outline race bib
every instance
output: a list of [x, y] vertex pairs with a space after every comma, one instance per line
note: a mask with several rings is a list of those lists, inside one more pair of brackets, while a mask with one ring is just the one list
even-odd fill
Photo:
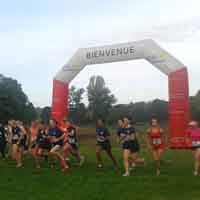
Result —
[[200, 141], [192, 141], [192, 147], [198, 147], [199, 146], [200, 148]]
[[13, 140], [18, 140], [19, 138], [19, 136], [17, 135], [13, 135]]
[[69, 143], [73, 144], [76, 143], [75, 138], [69, 138]]
[[158, 145], [162, 144], [162, 142], [161, 138], [154, 138], [152, 141], [153, 146], [154, 145]]
[[105, 140], [105, 137], [101, 136], [97, 136], [97, 141], [102, 142], [106, 141]]

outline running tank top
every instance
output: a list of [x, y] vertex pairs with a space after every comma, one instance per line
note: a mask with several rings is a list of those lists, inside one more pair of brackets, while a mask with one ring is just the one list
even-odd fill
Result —
[[30, 130], [30, 135], [31, 141], [33, 141], [37, 139], [38, 132], [38, 128], [35, 128], [31, 127]]
[[161, 129], [160, 129], [156, 131], [154, 131], [151, 129], [148, 133], [148, 134], [151, 139], [152, 145], [159, 145], [163, 144], [162, 135]]
[[12, 140], [14, 141], [18, 141], [20, 137], [20, 131], [21, 131], [19, 127], [14, 127], [12, 130]]

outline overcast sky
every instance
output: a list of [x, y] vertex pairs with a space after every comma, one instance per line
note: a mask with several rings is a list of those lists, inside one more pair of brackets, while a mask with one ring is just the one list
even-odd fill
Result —
[[[36, 106], [51, 105], [52, 79], [55, 74], [77, 49], [81, 47], [85, 47], [118, 43], [150, 38], [156, 41], [188, 67], [190, 82], [190, 95], [194, 95], [200, 87], [200, 0], [103, 0], [98, 1], [86, 0], [36, 0], [32, 1], [22, 0], [0, 0], [0, 73], [15, 78], [22, 84], [22, 88]], [[145, 61], [141, 60], [139, 61], [134, 61], [88, 66], [70, 83], [78, 87], [86, 87], [90, 76], [95, 75], [102, 75], [108, 86], [118, 99], [118, 103], [128, 103], [143, 100], [147, 101], [155, 98], [168, 99], [167, 77]]]

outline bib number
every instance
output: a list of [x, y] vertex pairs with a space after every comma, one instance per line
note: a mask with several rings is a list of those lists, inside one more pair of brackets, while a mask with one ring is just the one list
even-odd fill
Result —
[[155, 138], [152, 140], [152, 144], [155, 145], [161, 145], [162, 143], [162, 142], [161, 138]]
[[198, 147], [199, 146], [200, 148], [200, 141], [193, 141], [192, 143], [192, 147]]
[[73, 144], [77, 143], [76, 142], [74, 138], [69, 138], [69, 143]]
[[19, 136], [18, 135], [14, 135], [13, 138], [13, 140], [18, 140], [19, 138]]

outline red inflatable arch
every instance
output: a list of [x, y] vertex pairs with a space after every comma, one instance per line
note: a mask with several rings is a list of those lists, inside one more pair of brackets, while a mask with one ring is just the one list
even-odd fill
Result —
[[69, 84], [76, 75], [87, 65], [115, 62], [131, 60], [138, 59], [145, 59], [162, 72], [168, 76], [169, 84], [169, 142], [171, 148], [186, 148], [187, 146], [185, 140], [185, 132], [189, 119], [189, 103], [188, 80], [188, 75], [186, 67], [180, 62], [175, 58], [159, 46], [153, 41], [153, 40], [149, 39], [140, 41], [118, 44], [113, 45], [79, 49], [69, 61], [68, 63], [64, 65], [54, 78], [53, 85], [52, 114], [52, 118], [53, 118], [59, 121], [68, 115], [68, 88]]

